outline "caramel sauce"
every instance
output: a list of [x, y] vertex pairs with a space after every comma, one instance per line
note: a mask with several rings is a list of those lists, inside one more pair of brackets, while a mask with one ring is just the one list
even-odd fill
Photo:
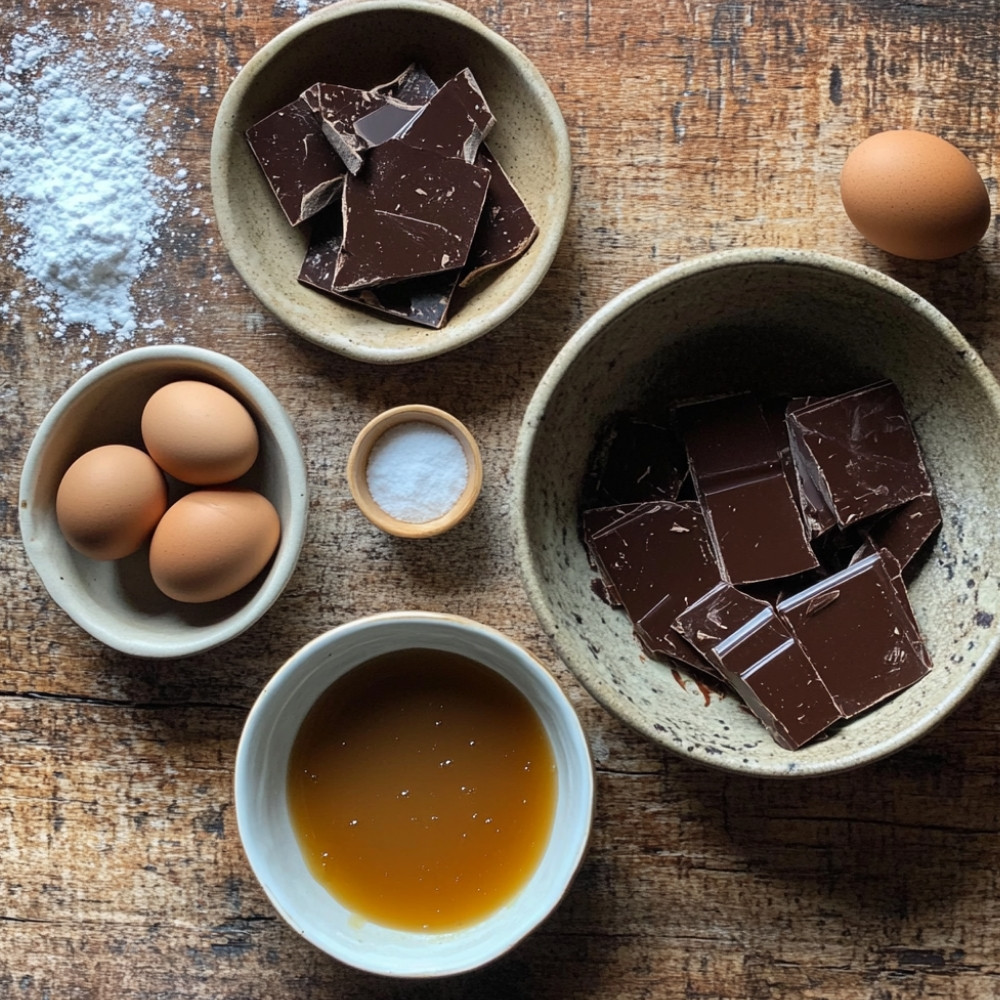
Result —
[[511, 683], [492, 670], [461, 655], [436, 650], [408, 649], [377, 656], [350, 671], [325, 690], [304, 720], [293, 744], [288, 771], [288, 803], [296, 835], [312, 874], [344, 905], [368, 920], [394, 928], [423, 931], [453, 930], [485, 917], [511, 899], [530, 878], [543, 853], [553, 822], [557, 785], [554, 756], [543, 725], [529, 702]]

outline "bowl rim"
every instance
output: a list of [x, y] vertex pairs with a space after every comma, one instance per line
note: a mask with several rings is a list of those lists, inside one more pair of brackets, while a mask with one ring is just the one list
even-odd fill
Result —
[[[513, 44], [471, 14], [446, 0], [342, 0], [312, 12], [279, 33], [255, 52], [232, 80], [219, 106], [213, 128], [210, 147], [210, 182], [215, 218], [230, 260], [249, 289], [276, 319], [298, 335], [319, 346], [352, 359], [373, 364], [402, 364], [431, 358], [466, 345], [500, 325], [527, 302], [549, 271], [566, 227], [573, 188], [571, 147], [568, 129], [553, 92], [534, 64]], [[342, 334], [335, 324], [321, 331], [282, 316], [279, 302], [254, 280], [249, 255], [233, 242], [237, 231], [225, 166], [244, 136], [231, 125], [238, 117], [238, 110], [258, 71], [277, 53], [319, 25], [369, 13], [386, 13], [395, 10], [426, 14], [452, 21], [482, 37], [518, 68], [527, 85], [543, 107], [551, 128], [556, 161], [565, 167], [555, 172], [550, 198], [552, 220], [540, 230], [530, 251], [536, 258], [514, 293], [488, 311], [464, 320], [450, 319], [439, 329], [418, 328], [426, 337], [418, 343], [402, 347], [377, 347], [358, 342]], [[409, 325], [393, 323], [404, 330]]]
[[875, 286], [917, 313], [941, 334], [986, 394], [994, 410], [1000, 415], [1000, 385], [975, 349], [944, 314], [914, 290], [874, 268], [820, 251], [764, 247], [719, 250], [671, 265], [627, 287], [597, 309], [563, 345], [539, 381], [525, 411], [515, 444], [513, 463], [512, 524], [516, 564], [521, 583], [550, 642], [573, 675], [604, 709], [653, 743], [676, 754], [720, 770], [758, 777], [788, 778], [822, 776], [849, 771], [888, 757], [933, 729], [970, 694], [1000, 654], [1000, 632], [995, 632], [976, 667], [966, 672], [934, 709], [893, 735], [843, 757], [770, 766], [727, 764], [698, 746], [666, 739], [615, 693], [603, 678], [577, 669], [561, 638], [562, 631], [545, 596], [545, 582], [535, 570], [527, 517], [527, 474], [531, 461], [535, 429], [543, 424], [547, 407], [559, 382], [581, 351], [609, 325], [661, 288], [718, 270], [773, 264], [839, 273], [851, 279]]
[[[288, 925], [314, 946], [341, 962], [363, 971], [401, 979], [433, 979], [469, 972], [492, 962], [519, 944], [557, 908], [575, 879], [590, 847], [596, 807], [596, 776], [585, 730], [569, 697], [550, 670], [518, 642], [494, 628], [464, 616], [420, 610], [399, 610], [375, 613], [350, 620], [321, 633], [294, 652], [266, 682], [247, 715], [238, 743], [233, 773], [234, 807], [240, 841], [251, 870], [274, 909]], [[527, 924], [473, 945], [478, 951], [435, 968], [419, 962], [416, 967], [402, 968], [403, 959], [390, 943], [385, 948], [394, 953], [381, 959], [370, 949], [360, 948], [360, 942], [345, 942], [339, 948], [299, 921], [295, 913], [288, 910], [269, 876], [267, 860], [274, 847], [264, 845], [252, 826], [253, 794], [260, 786], [253, 746], [271, 742], [276, 715], [284, 705], [275, 700], [283, 697], [286, 702], [308, 685], [311, 674], [319, 670], [315, 662], [325, 651], [347, 640], [362, 648], [365, 633], [389, 627], [401, 636], [387, 648], [402, 649], [421, 645], [419, 640], [408, 639], [407, 625], [433, 631], [451, 631], [476, 634], [521, 666], [517, 668], [538, 681], [550, 703], [559, 705], [560, 729], [572, 750], [574, 786], [566, 791], [583, 794], [582, 813], [586, 821], [572, 838], [560, 842], [559, 863], [563, 876], [555, 890], [531, 910]], [[488, 916], [465, 929], [423, 936], [416, 932], [386, 930], [390, 937], [439, 939], [449, 946], [466, 931], [492, 919]], [[372, 657], [370, 653], [353, 660], [345, 670], [352, 669]], [[425, 639], [428, 648], [437, 648]]]
[[[300, 440], [285, 409], [262, 380], [235, 359], [209, 349], [190, 345], [147, 345], [128, 350], [97, 364], [65, 389], [36, 428], [23, 465], [19, 485], [18, 515], [21, 538], [25, 553], [49, 595], [78, 626], [110, 648], [126, 654], [154, 659], [170, 659], [206, 652], [236, 637], [257, 622], [274, 604], [294, 572], [305, 537], [308, 515], [308, 488], [305, 458]], [[80, 608], [73, 589], [46, 554], [36, 528], [40, 523], [33, 499], [48, 438], [65, 418], [76, 400], [107, 378], [137, 364], [200, 364], [232, 383], [260, 410], [271, 434], [275, 437], [287, 477], [291, 511], [282, 522], [282, 537], [270, 568], [253, 597], [237, 612], [201, 632], [188, 633], [176, 640], [131, 638], [90, 619]]]

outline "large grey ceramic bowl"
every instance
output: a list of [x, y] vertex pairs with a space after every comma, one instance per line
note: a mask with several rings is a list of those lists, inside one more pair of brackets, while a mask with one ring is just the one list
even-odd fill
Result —
[[[568, 131], [552, 92], [536, 68], [515, 46], [463, 10], [442, 0], [343, 0], [303, 18], [262, 47], [238, 73], [221, 103], [214, 129], [211, 153], [212, 195], [220, 231], [235, 267], [266, 308], [295, 332], [318, 345], [360, 361], [385, 364], [417, 361], [444, 353], [476, 339], [503, 322], [527, 301], [547, 272], [561, 239], [570, 201], [572, 179]], [[297, 278], [307, 240], [306, 225], [293, 229], [281, 213], [243, 135], [247, 128], [290, 101], [318, 80], [366, 88], [396, 77], [410, 62], [420, 63], [435, 80], [444, 80], [467, 67], [472, 70], [497, 120], [487, 139], [490, 150], [509, 175], [538, 224], [539, 235], [524, 256], [485, 275], [467, 289], [458, 289], [446, 324], [439, 331], [386, 318], [298, 285]]]
[[[972, 690], [998, 652], [1000, 536], [996, 532], [996, 511], [1000, 510], [1000, 390], [978, 355], [942, 315], [913, 291], [871, 269], [817, 253], [774, 250], [720, 252], [672, 267], [632, 287], [602, 308], [568, 341], [542, 379], [527, 410], [516, 449], [516, 548], [524, 584], [546, 632], [570, 669], [600, 703], [650, 740], [695, 760], [732, 771], [767, 776], [817, 775], [853, 768], [893, 753], [936, 725]], [[942, 506], [943, 526], [911, 585], [910, 596], [935, 666], [929, 675], [893, 699], [835, 729], [830, 736], [794, 752], [780, 748], [735, 697], [708, 693], [687, 675], [643, 656], [624, 614], [602, 602], [591, 589], [592, 572], [577, 530], [580, 485], [603, 420], [620, 409], [662, 415], [672, 400], [747, 389], [820, 392], [888, 376], [898, 384], [916, 428]]]

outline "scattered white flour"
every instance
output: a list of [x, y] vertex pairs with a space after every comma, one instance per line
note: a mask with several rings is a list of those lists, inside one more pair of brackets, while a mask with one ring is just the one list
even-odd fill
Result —
[[[7, 254], [32, 284], [32, 303], [43, 310], [51, 335], [62, 338], [72, 326], [84, 339], [96, 332], [121, 343], [133, 340], [138, 326], [132, 286], [158, 255], [153, 243], [169, 215], [177, 210], [187, 189], [186, 172], [172, 159], [165, 141], [154, 137], [154, 127], [168, 133], [172, 109], [163, 102], [165, 71], [161, 68], [175, 42], [192, 29], [183, 16], [141, 0], [121, 0], [115, 12], [71, 43], [44, 19], [13, 36], [0, 61], [0, 202], [17, 229]], [[1, 316], [16, 320], [20, 297], [12, 295], [0, 307]]]
[[372, 449], [366, 470], [367, 482], [372, 498], [384, 511], [397, 519], [411, 523], [425, 523], [445, 514], [455, 505], [465, 488], [469, 473], [465, 452], [459, 440], [447, 430], [425, 421], [415, 421], [396, 425], [383, 434]]

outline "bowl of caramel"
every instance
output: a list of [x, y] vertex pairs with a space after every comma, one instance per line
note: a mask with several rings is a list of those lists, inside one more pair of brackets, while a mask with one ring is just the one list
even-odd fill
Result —
[[515, 549], [525, 589], [559, 655], [606, 710], [661, 747], [703, 764], [747, 775], [789, 778], [837, 773], [879, 760], [912, 743], [940, 722], [976, 687], [1000, 649], [995, 518], [990, 513], [1000, 505], [1000, 388], [980, 357], [940, 311], [905, 286], [870, 268], [817, 252], [767, 248], [714, 253], [675, 265], [627, 289], [596, 312], [568, 341], [541, 380], [526, 411], [515, 454]]
[[327, 954], [358, 969], [387, 976], [425, 978], [452, 975], [482, 966], [509, 950], [552, 912], [571, 884], [588, 846], [594, 807], [594, 777], [587, 742], [573, 708], [553, 677], [517, 644], [488, 627], [460, 617], [422, 612], [389, 612], [352, 621], [319, 636], [291, 657], [268, 682], [249, 714], [237, 751], [234, 796], [240, 837], [250, 865], [273, 906], [292, 928]]

